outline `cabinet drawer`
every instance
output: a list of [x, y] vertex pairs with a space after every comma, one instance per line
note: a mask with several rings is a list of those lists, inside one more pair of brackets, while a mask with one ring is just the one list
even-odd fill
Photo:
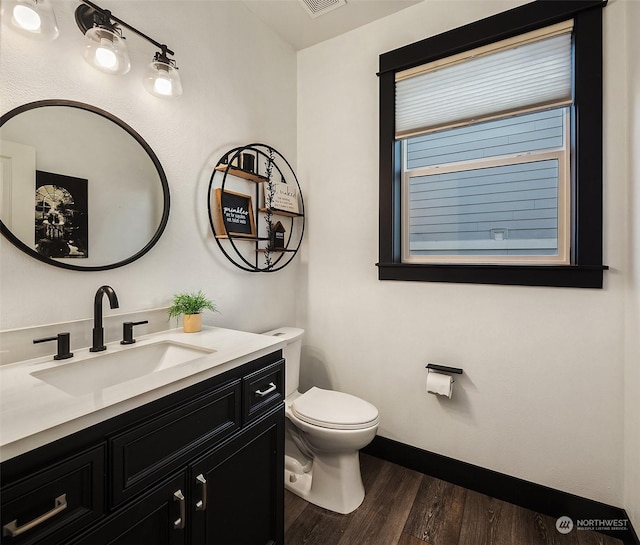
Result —
[[285, 396], [284, 388], [285, 382], [284, 371], [284, 359], [244, 377], [243, 378], [243, 422], [245, 423], [259, 416], [283, 401]]
[[8, 545], [23, 545], [39, 543], [50, 545], [61, 543], [70, 535], [100, 518], [104, 513], [104, 467], [105, 449], [103, 445], [95, 448], [51, 466], [2, 490], [2, 543]]
[[112, 437], [109, 441], [112, 474], [111, 493], [112, 507], [130, 498], [145, 488], [155, 484], [165, 475], [180, 467], [186, 458], [214, 445], [240, 427], [240, 381], [237, 380], [132, 429]]

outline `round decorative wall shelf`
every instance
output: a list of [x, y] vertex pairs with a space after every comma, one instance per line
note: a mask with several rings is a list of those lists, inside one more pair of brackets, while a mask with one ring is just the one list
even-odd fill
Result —
[[304, 202], [299, 182], [289, 162], [275, 149], [265, 144], [256, 143], [230, 149], [220, 158], [210, 178], [208, 201], [209, 220], [214, 237], [223, 254], [240, 269], [251, 272], [274, 272], [280, 270], [290, 263], [300, 249], [304, 232], [305, 222]]

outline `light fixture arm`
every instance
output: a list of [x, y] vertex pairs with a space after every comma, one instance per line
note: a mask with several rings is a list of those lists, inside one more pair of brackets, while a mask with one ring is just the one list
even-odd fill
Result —
[[116, 23], [126, 28], [161, 49], [164, 55], [175, 55], [175, 53], [164, 44], [160, 43], [124, 21], [116, 17], [109, 11], [101, 8], [89, 0], [79, 0], [103, 16]]

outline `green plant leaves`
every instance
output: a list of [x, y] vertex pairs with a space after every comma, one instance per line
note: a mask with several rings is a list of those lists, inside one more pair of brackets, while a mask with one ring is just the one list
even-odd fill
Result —
[[168, 312], [170, 318], [179, 316], [185, 314], [198, 314], [205, 310], [217, 311], [216, 305], [209, 299], [205, 295], [202, 291], [200, 291], [193, 293], [181, 293], [174, 295], [172, 305], [169, 307]]

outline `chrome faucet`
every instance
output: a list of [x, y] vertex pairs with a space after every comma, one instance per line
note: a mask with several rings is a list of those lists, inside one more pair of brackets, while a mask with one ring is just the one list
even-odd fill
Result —
[[103, 285], [96, 291], [94, 302], [94, 316], [93, 339], [93, 344], [89, 351], [96, 352], [106, 350], [106, 346], [104, 344], [104, 337], [102, 304], [103, 296], [107, 295], [111, 309], [119, 308], [119, 303], [115, 292], [111, 286]]

